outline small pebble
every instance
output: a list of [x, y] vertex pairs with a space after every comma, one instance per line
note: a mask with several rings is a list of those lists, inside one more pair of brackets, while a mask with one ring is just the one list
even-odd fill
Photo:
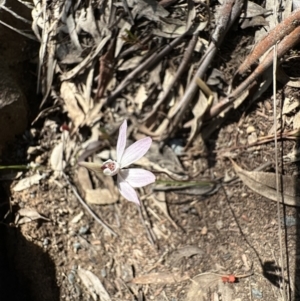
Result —
[[82, 226], [79, 230], [79, 234], [82, 235], [87, 234], [87, 233], [89, 230], [89, 226], [88, 225], [86, 226]]
[[205, 226], [204, 226], [201, 231], [201, 235], [206, 235], [208, 231], [207, 227]]
[[255, 288], [252, 288], [252, 294], [253, 298], [260, 299], [262, 299], [263, 295], [262, 292]]
[[222, 220], [218, 220], [216, 223], [216, 228], [219, 230], [223, 228], [223, 224]]
[[73, 245], [73, 247], [76, 253], [81, 247], [81, 244], [79, 242], [75, 242]]
[[50, 239], [46, 238], [43, 240], [43, 244], [44, 246], [48, 246], [49, 244], [49, 240]]
[[247, 134], [250, 134], [256, 131], [254, 127], [255, 126], [248, 126], [246, 130]]
[[74, 273], [70, 272], [68, 275], [68, 280], [70, 284], [73, 284], [75, 280], [75, 276]]
[[177, 156], [178, 156], [182, 155], [184, 150], [183, 141], [182, 139], [172, 139], [170, 142], [171, 149], [172, 149]]

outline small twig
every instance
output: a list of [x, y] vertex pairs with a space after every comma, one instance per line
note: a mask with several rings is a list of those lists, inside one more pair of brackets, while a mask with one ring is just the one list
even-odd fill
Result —
[[150, 230], [146, 224], [141, 208], [143, 208], [144, 212], [146, 212], [145, 207], [143, 203], [143, 201], [140, 202], [141, 206], [138, 206], [139, 214], [145, 229], [148, 235], [150, 241], [152, 245], [156, 245], [155, 242], [156, 240], [152, 233], [152, 231]]
[[31, 167], [27, 165], [12, 165], [4, 166], [0, 165], [0, 170], [5, 170], [5, 169], [9, 170], [11, 169], [15, 170], [13, 169], [22, 170], [29, 170]]
[[170, 131], [174, 130], [181, 120], [183, 115], [185, 112], [187, 107], [194, 97], [197, 91], [198, 87], [196, 81], [197, 78], [203, 78], [206, 71], [211, 63], [217, 52], [218, 48], [224, 39], [225, 35], [236, 19], [237, 19], [241, 12], [243, 4], [243, 0], [228, 0], [224, 1], [223, 8], [219, 15], [223, 16], [220, 18], [214, 33], [212, 37], [212, 40], [203, 58], [200, 63], [200, 65], [193, 78], [186, 90], [184, 95], [177, 105], [176, 109], [173, 112], [172, 117], [174, 117], [171, 127]]
[[165, 102], [168, 97], [170, 92], [174, 87], [174, 86], [181, 76], [189, 66], [189, 63], [192, 57], [195, 46], [198, 40], [199, 32], [198, 30], [197, 32], [195, 32], [183, 56], [182, 62], [180, 64], [173, 79], [168, 86], [163, 95], [154, 105], [152, 110], [145, 117], [142, 122], [144, 123], [146, 121], [154, 115], [159, 107]]
[[6, 5], [0, 5], [0, 9], [2, 9], [6, 11], [15, 17], [15, 18], [20, 20], [24, 22], [24, 23], [31, 24], [32, 22], [21, 16], [20, 16], [8, 8], [4, 6]]
[[[277, 132], [275, 131], [274, 135], [275, 149], [274, 147], [275, 162], [276, 182], [277, 204], [277, 221], [279, 246], [280, 250], [281, 266], [281, 275], [282, 281], [284, 282], [284, 261], [282, 237], [281, 222], [281, 207], [282, 195], [280, 181], [278, 155], [278, 145]], [[276, 75], [278, 55], [277, 52], [277, 44], [275, 44], [273, 48], [273, 105], [273, 112], [274, 128], [277, 129], [277, 97], [276, 99], [277, 91], [277, 84]], [[283, 301], [286, 301], [286, 289], [284, 283], [283, 283], [283, 291], [282, 298], [283, 296]], [[277, 6], [275, 5], [274, 10], [274, 14], [276, 20], [277, 18]]]
[[185, 148], [186, 149], [189, 147], [193, 140], [200, 130], [205, 114], [205, 112], [209, 110], [213, 104], [214, 96], [211, 90], [210, 89], [202, 79], [198, 78], [197, 79], [197, 83], [202, 92], [204, 93], [207, 98], [206, 107], [202, 114], [198, 116], [195, 116], [194, 126], [192, 126], [192, 130], [186, 145]]
[[[168, 173], [164, 171], [149, 170], [153, 173], [158, 174], [163, 174], [167, 176], [171, 179], [176, 182], [188, 182], [195, 181], [195, 177], [198, 176], [199, 173], [196, 173], [198, 174], [192, 176], [188, 176], [188, 179], [177, 179], [172, 176]], [[201, 180], [198, 181], [206, 185], [213, 184], [217, 184], [217, 181], [212, 180], [209, 179]]]
[[[245, 149], [254, 147], [260, 145], [265, 144], [270, 142], [274, 142], [274, 135], [266, 135], [268, 136], [259, 137], [256, 142], [249, 144], [245, 145], [241, 145], [235, 146], [225, 149], [215, 151], [215, 153], [221, 154], [219, 153], [225, 153], [240, 149]], [[299, 130], [297, 129], [292, 131], [282, 132], [278, 131], [277, 134], [277, 139], [279, 139], [284, 140], [282, 139], [291, 140], [298, 140], [299, 138]]]
[[[110, 26], [110, 29], [112, 34], [111, 39], [106, 48], [106, 52], [104, 54], [102, 53], [99, 59], [99, 70], [98, 83], [97, 90], [95, 98], [95, 103], [97, 103], [103, 96], [110, 81], [113, 76], [113, 70], [115, 63], [115, 57], [116, 37], [114, 27]], [[109, 19], [109, 23], [110, 25], [114, 23], [116, 16], [116, 7], [112, 6], [111, 9]], [[124, 7], [126, 3], [127, 6], [127, 4], [126, 0], [123, 0]], [[128, 10], [128, 5], [127, 8]]]
[[113, 235], [117, 237], [118, 235], [107, 225], [99, 218], [85, 202], [81, 197], [74, 186], [73, 186], [64, 172], [62, 173], [66, 181], [70, 187], [77, 199], [84, 208], [95, 220], [97, 222], [107, 230]]
[[154, 66], [165, 56], [176, 46], [180, 43], [187, 33], [187, 32], [174, 40], [164, 48], [164, 49], [159, 52], [155, 52], [139, 66], [126, 76], [123, 81], [119, 84], [117, 88], [106, 100], [106, 105], [109, 105], [115, 98], [119, 96], [124, 89], [139, 75], [144, 71]]
[[127, 0], [122, 0], [122, 1], [124, 8], [124, 9], [127, 14], [129, 18], [131, 26], [132, 25], [134, 25], [134, 21], [130, 10], [129, 9], [128, 5]]
[[106, 53], [101, 56], [99, 60], [99, 67], [98, 86], [96, 96], [97, 100], [103, 97], [105, 91], [109, 82], [113, 75], [114, 57], [115, 48], [116, 42], [116, 38], [112, 37], [107, 49]]
[[28, 8], [32, 10], [34, 6], [33, 6], [31, 2], [24, 1], [20, 0], [16, 0]]
[[20, 34], [21, 35], [25, 36], [25, 37], [35, 41], [38, 41], [36, 37], [34, 35], [25, 33], [26, 32], [17, 29], [4, 22], [0, 20], [0, 24], [1, 24], [6, 27]]

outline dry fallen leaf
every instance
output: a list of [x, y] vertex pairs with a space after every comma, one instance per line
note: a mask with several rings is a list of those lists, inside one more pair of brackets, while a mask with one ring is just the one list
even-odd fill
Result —
[[27, 189], [33, 185], [38, 184], [40, 180], [46, 177], [46, 174], [34, 174], [34, 175], [27, 177], [21, 180], [14, 186], [13, 191], [17, 192], [22, 190]]
[[131, 281], [132, 283], [139, 284], [170, 284], [185, 281], [191, 278], [189, 276], [187, 273], [176, 272], [172, 273], [164, 272], [160, 272], [162, 273], [153, 273], [136, 277]]
[[243, 18], [252, 18], [257, 16], [264, 15], [264, 14], [269, 12], [268, 10], [255, 3], [251, 1], [247, 1], [247, 7], [245, 11], [242, 15]]
[[[202, 91], [200, 90], [199, 100], [196, 103], [192, 110], [192, 112], [194, 116], [194, 118], [188, 122], [188, 125], [192, 126], [191, 127], [191, 131], [189, 135], [188, 142], [189, 143], [193, 140], [198, 132], [198, 131], [201, 126], [202, 122], [202, 118], [207, 109], [209, 105], [209, 103], [208, 99]], [[187, 125], [186, 123], [184, 126], [185, 128]]]
[[94, 39], [97, 44], [101, 41], [101, 35], [99, 32], [94, 15], [93, 7], [91, 1], [86, 9], [85, 7], [80, 10], [80, 13], [78, 13], [77, 22], [77, 30], [80, 28], [86, 32], [88, 32]]
[[147, 93], [147, 92], [146, 88], [144, 84], [141, 84], [137, 92], [137, 94], [134, 99], [135, 104], [137, 105], [137, 109], [140, 111], [142, 110], [143, 104], [147, 99], [148, 98]]
[[222, 297], [222, 301], [232, 301], [232, 295], [233, 293], [231, 289], [228, 284], [224, 284], [220, 275], [212, 273], [203, 273], [193, 278], [189, 289], [185, 301], [202, 301], [206, 300], [207, 295], [210, 291], [213, 295], [213, 293], [218, 292]]
[[165, 9], [157, 2], [153, 0], [141, 0], [137, 1], [128, 1], [128, 5], [129, 7], [133, 7], [132, 11], [131, 11], [134, 18], [137, 14], [140, 18], [142, 16], [150, 20], [155, 21], [160, 21], [160, 17], [167, 17], [170, 13]]
[[199, 247], [190, 245], [191, 246], [185, 246], [181, 248], [175, 250], [169, 254], [168, 259], [169, 257], [169, 262], [171, 266], [175, 266], [180, 262], [182, 258], [188, 258], [195, 255], [202, 255], [205, 253]]
[[77, 169], [77, 179], [79, 183], [81, 189], [85, 190], [88, 189], [92, 189], [93, 187], [89, 174], [88, 170], [84, 167], [79, 166]]
[[300, 105], [298, 101], [295, 101], [295, 100], [288, 97], [287, 96], [284, 100], [284, 102], [282, 110], [282, 114], [288, 114], [295, 110]]
[[145, 58], [142, 56], [135, 56], [133, 57], [128, 59], [123, 62], [122, 63], [118, 68], [119, 71], [125, 71], [127, 70], [136, 68], [142, 61]]
[[105, 301], [111, 301], [111, 299], [104, 287], [99, 279], [95, 274], [90, 271], [83, 269], [79, 269], [77, 272], [78, 275], [83, 284], [84, 284], [90, 293], [93, 299], [93, 300], [98, 301], [98, 300]]
[[[119, 199], [119, 195], [118, 190], [115, 185], [112, 177], [108, 177], [104, 175], [101, 168], [101, 164], [99, 162], [99, 172], [96, 173], [97, 178], [101, 180], [103, 188], [97, 188], [93, 189], [93, 186], [87, 169], [82, 167], [78, 168], [77, 175], [78, 184], [80, 188], [85, 194], [85, 199], [87, 203], [100, 205], [111, 204], [115, 203]], [[86, 165], [90, 163], [85, 162]]]
[[300, 112], [297, 112], [295, 116], [294, 115], [293, 124], [293, 129], [299, 129], [300, 127]]
[[[20, 225], [26, 223], [31, 222], [38, 219], [42, 219], [48, 221], [50, 221], [51, 220], [41, 215], [34, 209], [27, 208], [23, 208], [18, 211], [17, 216], [15, 222], [16, 225]], [[20, 215], [22, 218], [19, 219]]]
[[279, 175], [279, 189], [280, 193], [277, 197], [276, 187], [276, 173], [270, 173], [253, 171], [249, 172], [244, 170], [238, 166], [235, 162], [231, 160], [234, 168], [237, 174], [246, 186], [247, 186], [255, 192], [271, 200], [276, 201], [278, 196], [281, 203], [292, 206], [300, 206], [300, 192], [298, 187], [300, 187], [300, 182], [297, 176], [283, 175]]
[[53, 149], [51, 153], [50, 160], [50, 165], [52, 170], [58, 172], [64, 171], [63, 170], [66, 164], [65, 163], [63, 159], [64, 148], [64, 144], [63, 142], [59, 142]]
[[108, 204], [112, 204], [118, 201], [118, 197], [117, 193], [113, 194], [106, 188], [98, 188], [96, 189], [86, 189], [85, 192], [86, 193], [85, 198], [86, 202], [90, 204], [104, 205]]
[[265, 20], [265, 17], [261, 16], [256, 16], [250, 19], [244, 19], [243, 23], [239, 26], [243, 29], [250, 27], [263, 26], [268, 26], [269, 23]]
[[61, 92], [61, 98], [63, 99], [64, 103], [64, 108], [75, 127], [76, 128], [77, 128], [82, 125], [83, 122], [85, 118], [85, 112], [87, 112], [89, 108], [88, 107], [88, 102], [84, 101], [83, 97], [74, 83], [66, 81], [63, 81], [61, 85], [60, 94]]

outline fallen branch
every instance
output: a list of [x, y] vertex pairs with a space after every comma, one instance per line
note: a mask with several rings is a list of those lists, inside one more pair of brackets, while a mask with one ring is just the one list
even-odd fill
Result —
[[[215, 117], [221, 112], [232, 105], [235, 100], [247, 89], [252, 85], [255, 84], [256, 80], [272, 65], [273, 61], [273, 52], [271, 51], [266, 57], [251, 74], [248, 78], [237, 87], [228, 97], [224, 99], [214, 106], [210, 110], [206, 117], [207, 119]], [[278, 44], [277, 49], [277, 58], [281, 58], [286, 52], [296, 45], [299, 41], [300, 31], [300, 27], [298, 27], [295, 29]]]
[[255, 62], [258, 62], [259, 58], [269, 49], [279, 41], [288, 35], [293, 32], [294, 29], [300, 25], [300, 9], [299, 9], [291, 13], [291, 15], [284, 20], [271, 30], [266, 37], [261, 40], [255, 47], [252, 52], [248, 55], [246, 59], [237, 70], [236, 74], [242, 74], [246, 72]]

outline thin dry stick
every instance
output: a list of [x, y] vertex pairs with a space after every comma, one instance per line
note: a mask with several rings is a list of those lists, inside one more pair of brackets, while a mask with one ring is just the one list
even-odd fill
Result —
[[[281, 212], [280, 203], [285, 200], [281, 200], [284, 194], [280, 192], [281, 188], [280, 186], [278, 164], [278, 145], [277, 132], [276, 130], [274, 136], [275, 148], [275, 159], [276, 181], [277, 203], [277, 213], [278, 233], [279, 245], [280, 249], [281, 267], [281, 276], [283, 283], [282, 288], [283, 286], [283, 301], [286, 301], [286, 292], [284, 280], [284, 263], [283, 248], [282, 241], [281, 218]], [[277, 58], [277, 46], [275, 43], [273, 51], [273, 114], [274, 126], [277, 130], [277, 109], [276, 111], [277, 103], [276, 94], [277, 90], [276, 83]], [[274, 11], [275, 17], [277, 14], [277, 10], [275, 5]]]
[[172, 81], [171, 81], [164, 94], [154, 105], [152, 110], [147, 115], [143, 120], [143, 123], [153, 116], [156, 112], [160, 105], [164, 103], [167, 99], [171, 90], [175, 87], [174, 86], [181, 76], [185, 71], [187, 68], [190, 61], [191, 60], [194, 49], [197, 42], [198, 41], [199, 31], [195, 32], [183, 56], [182, 62], [180, 64]]
[[172, 124], [171, 132], [177, 126], [186, 110], [187, 107], [194, 97], [197, 91], [198, 87], [196, 82], [196, 78], [203, 78], [206, 71], [211, 63], [217, 52], [218, 48], [222, 42], [227, 32], [237, 18], [240, 14], [243, 6], [243, 0], [228, 0], [223, 2], [223, 6], [217, 26], [214, 33], [212, 37], [212, 41], [209, 46], [203, 58], [200, 63], [200, 66], [196, 72], [191, 82], [186, 90], [184, 95], [173, 112], [171, 118], [174, 117]]
[[22, 17], [23, 16], [20, 16], [16, 13], [8, 8], [3, 4], [5, 4], [5, 0], [4, 2], [3, 0], [2, 5], [0, 5], [0, 9], [6, 10], [9, 13], [15, 17], [15, 18], [20, 20], [24, 22], [25, 23], [30, 24], [33, 22], [28, 20], [27, 19]]
[[127, 14], [131, 25], [134, 25], [134, 22], [132, 14], [128, 6], [127, 0], [122, 0], [123, 5], [124, 9]]
[[146, 223], [141, 209], [142, 207], [147, 217], [147, 213], [145, 207], [143, 203], [143, 201], [142, 201], [140, 202], [141, 206], [138, 206], [139, 214], [146, 231], [148, 235], [148, 237], [152, 245], [156, 245], [155, 243], [156, 239], [152, 232], [149, 228]]
[[[233, 102], [247, 89], [253, 85], [258, 78], [272, 65], [273, 61], [273, 54], [274, 53], [270, 52], [263, 61], [250, 75], [247, 79], [243, 82], [227, 97], [211, 108], [210, 112], [208, 113], [206, 118], [212, 118], [216, 116], [225, 109], [232, 105]], [[299, 42], [300, 30], [300, 26], [295, 29], [278, 44], [277, 49], [277, 55], [280, 59], [287, 51], [293, 47]]]
[[135, 69], [125, 77], [123, 81], [119, 84], [117, 88], [106, 100], [106, 105], [109, 105], [115, 98], [119, 96], [124, 89], [138, 76], [144, 71], [154, 66], [165, 56], [176, 46], [180, 43], [185, 36], [186, 36], [187, 32], [186, 32], [174, 40], [169, 44], [161, 51], [157, 53], [156, 51], [138, 67]]
[[96, 221], [113, 235], [117, 237], [118, 235], [107, 225], [99, 218], [85, 202], [81, 197], [74, 186], [71, 183], [65, 173], [62, 173], [66, 181], [71, 188], [74, 194], [80, 203], [84, 208]]
[[[235, 151], [233, 150], [243, 149], [247, 149], [256, 146], [269, 143], [274, 141], [274, 135], [266, 135], [268, 136], [263, 136], [258, 138], [256, 142], [247, 144], [248, 145], [238, 145], [228, 148], [223, 148], [219, 150], [215, 150], [214, 153], [220, 154]], [[277, 139], [284, 140], [282, 139], [291, 140], [299, 140], [298, 129], [296, 129], [296, 130], [284, 132], [277, 131]]]
[[98, 85], [97, 89], [96, 98], [97, 100], [104, 96], [107, 86], [113, 75], [113, 71], [114, 63], [115, 63], [114, 56], [116, 41], [116, 37], [112, 37], [108, 46], [107, 49], [106, 53], [101, 56], [99, 60], [99, 70]]

